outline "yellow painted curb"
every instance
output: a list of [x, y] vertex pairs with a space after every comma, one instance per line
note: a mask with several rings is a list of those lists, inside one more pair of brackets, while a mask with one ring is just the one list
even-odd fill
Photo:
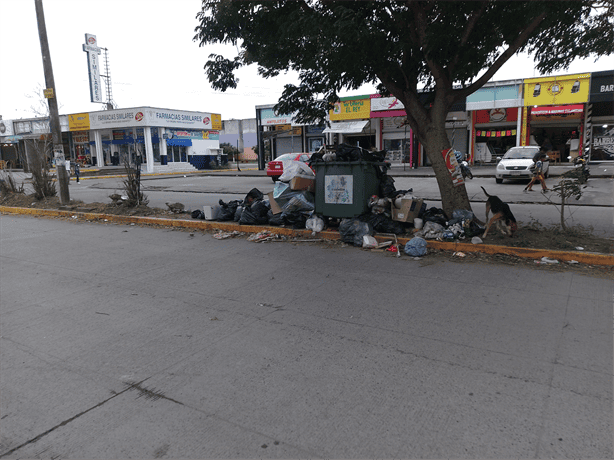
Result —
[[[256, 233], [264, 231], [287, 236], [311, 236], [311, 230], [286, 228], [282, 227], [240, 225], [234, 222], [225, 222], [148, 217], [76, 212], [67, 210], [56, 210], [0, 206], [0, 213], [49, 216], [54, 217], [71, 217], [76, 216], [83, 219], [124, 223], [145, 224], [194, 229], [209, 230], [238, 231], [248, 233]], [[493, 245], [452, 242], [444, 242], [432, 240], [427, 240], [427, 248], [458, 252], [473, 253], [501, 254], [533, 259], [540, 259], [544, 257], [566, 262], [573, 260], [591, 265], [614, 266], [614, 255], [595, 253], [572, 252], [542, 249], [523, 248]], [[317, 234], [319, 239], [340, 240], [340, 233], [333, 231], [322, 231]], [[375, 238], [381, 242], [391, 240], [395, 237], [375, 234]], [[412, 238], [397, 237], [398, 244], [402, 247]]]

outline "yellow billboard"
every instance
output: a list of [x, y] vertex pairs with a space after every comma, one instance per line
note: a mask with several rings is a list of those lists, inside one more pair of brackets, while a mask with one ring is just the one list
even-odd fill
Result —
[[221, 114], [211, 114], [212, 129], [217, 130], [222, 130], [222, 123]]
[[80, 113], [76, 114], [72, 114], [68, 115], [69, 131], [75, 131], [90, 130], [90, 121], [88, 113]]
[[329, 111], [329, 116], [331, 121], [358, 119], [369, 119], [371, 106], [370, 102], [370, 98], [368, 98], [342, 100], [334, 104], [334, 109]]
[[527, 79], [524, 80], [524, 106], [536, 106], [555, 105], [584, 103], [588, 101], [590, 86], [590, 73], [551, 77], [546, 77]]

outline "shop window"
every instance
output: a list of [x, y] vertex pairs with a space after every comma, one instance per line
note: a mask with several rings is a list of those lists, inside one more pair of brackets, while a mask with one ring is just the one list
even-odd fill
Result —
[[17, 122], [14, 122], [14, 130], [16, 134], [25, 134], [32, 133], [32, 125], [31, 121], [21, 121]]

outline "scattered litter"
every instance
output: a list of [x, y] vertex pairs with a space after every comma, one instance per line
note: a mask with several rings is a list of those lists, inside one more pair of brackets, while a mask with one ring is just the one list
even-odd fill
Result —
[[129, 225], [134, 226], [135, 226], [135, 223], [132, 223]]
[[554, 259], [550, 259], [546, 257], [543, 257], [539, 260], [535, 260], [535, 263], [540, 264], [558, 264], [559, 262], [558, 260]]
[[483, 242], [484, 241], [480, 238], [476, 236], [477, 237], [473, 237], [471, 241], [473, 245], [474, 244], [482, 244]]
[[574, 249], [581, 251], [585, 249], [584, 248], [579, 246]]
[[392, 245], [385, 250], [391, 252], [397, 252], [398, 254], [398, 247], [393, 245]]
[[104, 222], [108, 222], [108, 219], [104, 219]]
[[220, 320], [216, 317], [214, 317], [210, 318], [211, 321], [215, 321]]
[[578, 264], [579, 262], [575, 260], [571, 260], [567, 262], [570, 264]]
[[220, 240], [230, 238], [235, 236], [242, 235], [242, 233], [238, 231], [228, 232], [224, 232], [220, 231], [220, 232], [214, 234], [213, 237]]
[[292, 240], [292, 242], [320, 242], [325, 241], [324, 239], [320, 238], [318, 239], [308, 239]]
[[256, 234], [254, 234], [250, 235], [247, 239], [249, 241], [256, 242], [260, 242], [269, 241], [279, 237], [281, 236], [274, 234], [268, 231], [263, 231]]
[[454, 256], [463, 258], [466, 257], [466, 254], [462, 252], [454, 252], [453, 255]]
[[77, 219], [77, 217], [78, 216], [75, 215], [71, 216], [73, 219]]

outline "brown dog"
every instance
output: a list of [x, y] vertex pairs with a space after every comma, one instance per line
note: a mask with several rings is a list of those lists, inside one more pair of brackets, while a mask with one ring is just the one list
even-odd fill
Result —
[[[488, 198], [486, 202], [486, 221], [488, 222], [483, 237], [486, 237], [491, 227], [495, 222], [501, 226], [505, 226], [505, 230], [502, 229], [503, 233], [511, 237], [517, 230], [517, 223], [515, 218], [510, 209], [508, 204], [504, 203], [499, 197], [490, 195], [486, 191], [483, 187], [481, 187]], [[492, 210], [493, 215], [489, 221], [489, 214]]]

